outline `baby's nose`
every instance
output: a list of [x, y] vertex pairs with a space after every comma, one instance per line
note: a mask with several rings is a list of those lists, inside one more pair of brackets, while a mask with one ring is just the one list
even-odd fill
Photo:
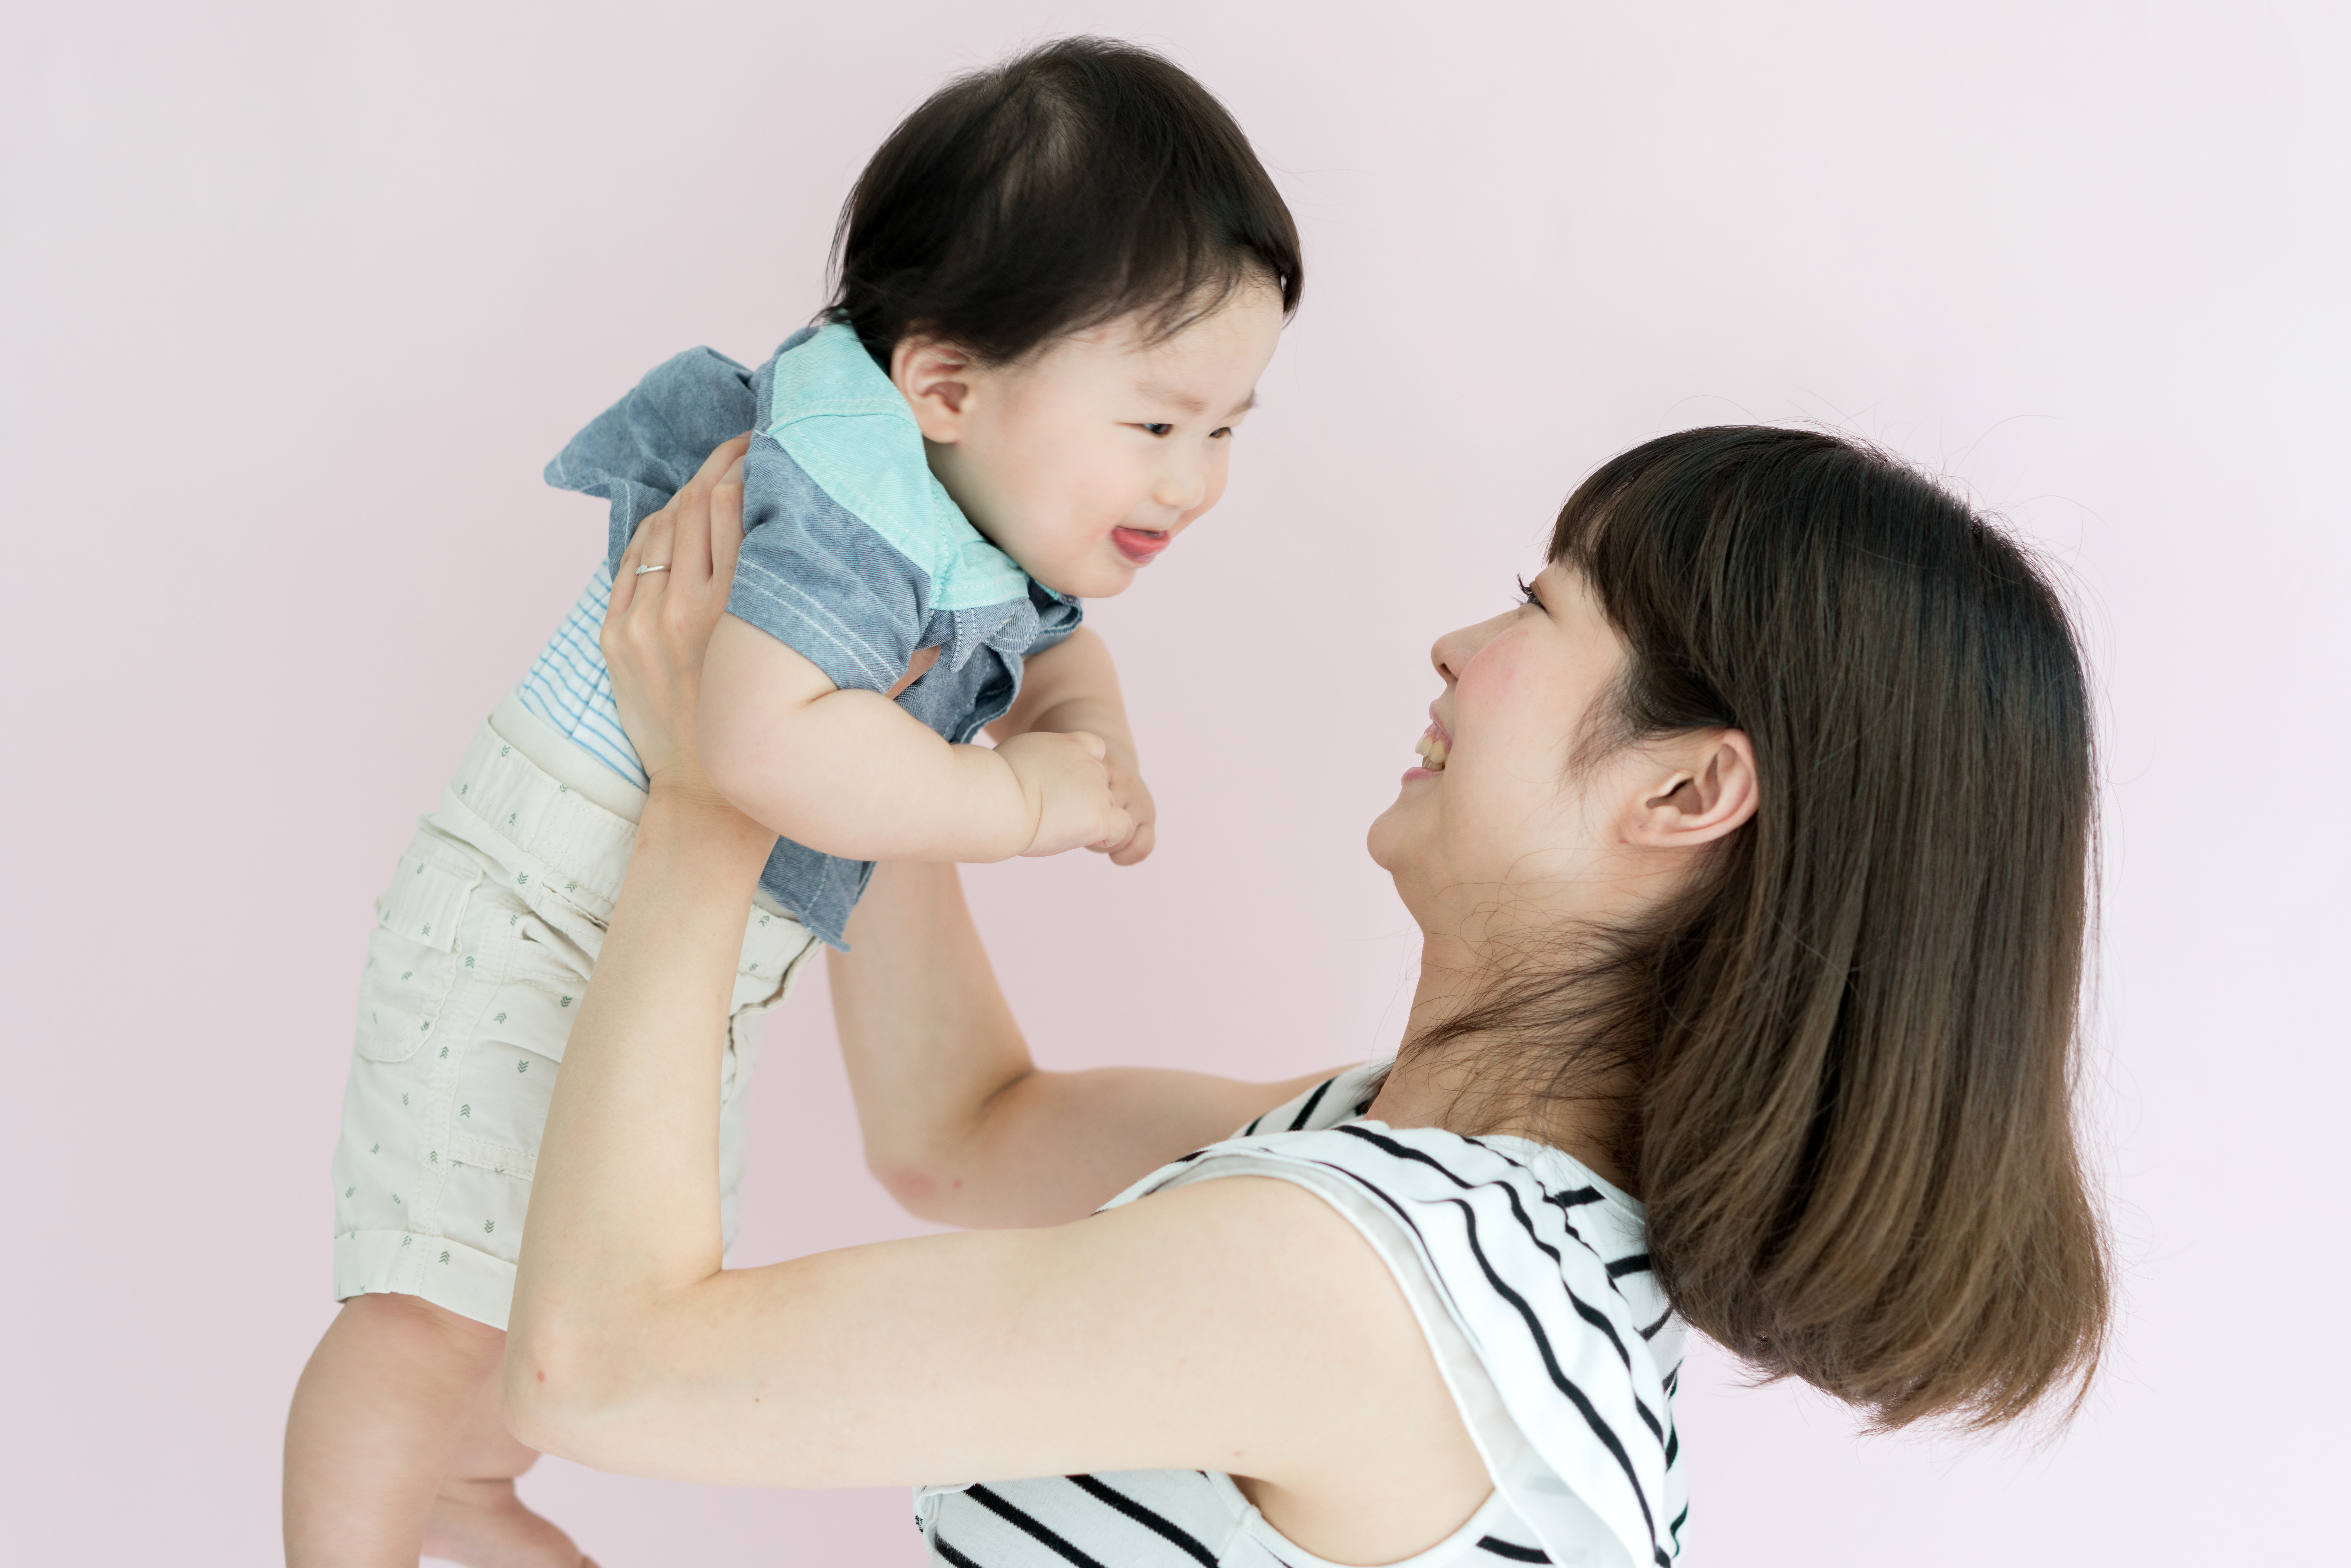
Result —
[[1205, 466], [1197, 462], [1173, 462], [1163, 468], [1153, 488], [1152, 498], [1159, 504], [1181, 511], [1189, 510], [1199, 503], [1206, 492]]

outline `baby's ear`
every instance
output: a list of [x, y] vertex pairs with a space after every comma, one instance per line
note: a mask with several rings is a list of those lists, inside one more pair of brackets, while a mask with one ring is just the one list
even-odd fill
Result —
[[952, 343], [911, 333], [898, 340], [892, 353], [891, 379], [908, 403], [925, 439], [936, 444], [952, 444], [960, 439], [967, 414], [974, 365], [969, 354]]

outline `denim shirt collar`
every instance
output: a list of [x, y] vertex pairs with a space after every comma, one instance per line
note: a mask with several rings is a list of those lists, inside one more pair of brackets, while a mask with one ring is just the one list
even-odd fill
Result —
[[929, 470], [920, 430], [904, 398], [848, 323], [831, 322], [789, 338], [777, 357], [765, 430], [835, 502], [860, 518], [925, 570], [931, 581], [930, 610], [951, 617], [945, 656], [958, 669], [983, 645], [1011, 652], [1026, 647], [1058, 608], [1077, 609], [1080, 601], [1038, 582], [976, 528]]

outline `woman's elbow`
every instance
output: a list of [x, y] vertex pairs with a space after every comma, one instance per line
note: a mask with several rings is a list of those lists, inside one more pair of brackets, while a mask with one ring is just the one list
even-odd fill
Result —
[[614, 1356], [602, 1347], [589, 1325], [541, 1321], [526, 1327], [518, 1323], [509, 1334], [504, 1363], [501, 1394], [502, 1413], [510, 1433], [531, 1448], [584, 1462], [593, 1435], [614, 1403]]
[[912, 1159], [878, 1157], [869, 1153], [867, 1169], [908, 1214], [931, 1223], [956, 1224], [963, 1223], [953, 1212], [962, 1182], [941, 1177], [927, 1163]]

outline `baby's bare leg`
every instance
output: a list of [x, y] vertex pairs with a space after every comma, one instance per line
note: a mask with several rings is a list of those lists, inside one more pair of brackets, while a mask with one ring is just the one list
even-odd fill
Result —
[[511, 1437], [503, 1421], [498, 1376], [486, 1377], [468, 1415], [432, 1509], [422, 1545], [425, 1555], [477, 1568], [595, 1568], [561, 1530], [520, 1503], [514, 1480], [536, 1461], [539, 1453]]
[[505, 1333], [409, 1295], [368, 1294], [346, 1301], [301, 1374], [289, 1416], [285, 1455], [284, 1525], [288, 1568], [414, 1568], [429, 1516], [466, 1421], [485, 1385], [496, 1385]]

